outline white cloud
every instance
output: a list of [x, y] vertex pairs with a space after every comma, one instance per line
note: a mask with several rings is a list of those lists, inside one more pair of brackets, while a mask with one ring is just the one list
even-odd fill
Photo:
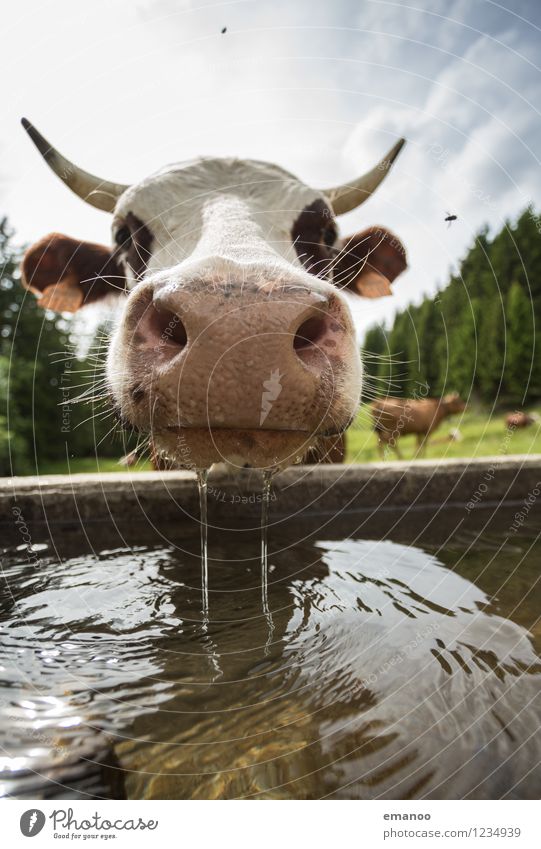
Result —
[[[396, 286], [396, 298], [373, 305], [366, 319], [357, 311], [361, 326], [393, 313], [394, 309], [433, 291], [437, 280], [442, 280], [471, 243], [474, 235], [486, 221], [496, 228], [523, 208], [531, 200], [539, 202], [541, 194], [541, 172], [539, 168], [540, 119], [535, 95], [539, 84], [539, 72], [531, 66], [532, 42], [539, 37], [536, 30], [515, 31], [510, 29], [508, 20], [503, 22], [500, 34], [477, 33], [460, 55], [446, 56], [438, 74], [434, 75], [424, 96], [420, 87], [418, 97], [411, 103], [409, 83], [402, 90], [398, 82], [395, 103], [381, 103], [361, 120], [344, 144], [344, 155], [349, 162], [356, 157], [363, 141], [367, 139], [370, 149], [382, 144], [381, 137], [404, 133], [410, 141], [407, 151], [383, 190], [371, 201], [370, 212], [399, 232], [409, 249], [410, 269]], [[448, 209], [459, 216], [459, 221], [448, 230], [442, 219]], [[367, 205], [351, 216], [352, 226], [359, 226]], [[423, 75], [424, 56], [421, 50], [416, 66], [417, 73]], [[423, 38], [431, 40], [427, 30]]]
[[[540, 122], [536, 109], [539, 71], [535, 66], [540, 12], [537, 4], [519, 0], [509, 10], [490, 2], [416, 0], [415, 7], [385, 0], [339, 0], [330, 4], [261, 0], [216, 4], [184, 0], [122, 0], [79, 5], [69, 0], [22, 0], [3, 9], [3, 65], [9, 77], [0, 107], [0, 204], [23, 239], [34, 239], [53, 229], [94, 240], [108, 240], [108, 218], [75, 199], [45, 168], [17, 122], [24, 113], [61, 149], [87, 169], [123, 182], [139, 178], [167, 162], [202, 154], [251, 156], [275, 161], [320, 186], [349, 178], [371, 164], [402, 134], [410, 143], [383, 187], [367, 204], [343, 220], [344, 233], [378, 222], [399, 233], [408, 248], [411, 268], [396, 286], [396, 298], [356, 304], [361, 327], [434, 290], [486, 220], [495, 226], [540, 194], [539, 152]], [[448, 208], [460, 217], [450, 230], [442, 220]]]

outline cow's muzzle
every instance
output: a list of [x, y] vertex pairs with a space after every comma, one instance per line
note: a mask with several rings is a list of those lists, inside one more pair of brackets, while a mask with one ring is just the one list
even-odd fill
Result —
[[331, 289], [320, 291], [305, 285], [223, 285], [213, 282], [195, 287], [145, 284], [129, 298], [121, 327], [112, 349], [111, 375], [117, 368], [122, 377], [113, 380], [114, 393], [124, 416], [140, 430], [150, 432], [156, 446], [181, 465], [198, 469], [220, 460], [263, 467], [293, 463], [309, 450], [321, 434], [336, 433], [347, 424], [355, 410], [360, 390], [358, 355], [350, 315], [339, 294]]

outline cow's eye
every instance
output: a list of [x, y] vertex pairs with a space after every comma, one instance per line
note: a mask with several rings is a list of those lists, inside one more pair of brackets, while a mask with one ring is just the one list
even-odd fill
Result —
[[330, 247], [334, 246], [337, 236], [335, 228], [331, 225], [327, 225], [324, 229], [322, 235], [324, 243], [326, 246]]
[[115, 242], [119, 247], [124, 246], [130, 241], [131, 237], [131, 232], [127, 226], [122, 226], [116, 231], [115, 236]]

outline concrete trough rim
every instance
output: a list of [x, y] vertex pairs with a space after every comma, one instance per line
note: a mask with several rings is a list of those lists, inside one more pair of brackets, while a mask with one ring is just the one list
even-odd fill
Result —
[[[453, 458], [351, 465], [296, 466], [279, 473], [272, 482], [277, 501], [271, 506], [275, 519], [285, 520], [307, 515], [326, 515], [431, 509], [449, 506], [465, 508], [474, 501], [485, 507], [503, 502], [509, 505], [521, 503], [541, 481], [541, 455], [507, 455], [462, 460]], [[6, 478], [0, 480], [0, 526], [14, 525], [14, 516], [21, 515], [28, 524], [93, 524], [104, 520], [137, 522], [138, 518], [155, 523], [198, 519], [199, 509], [195, 473], [188, 471], [170, 472], [122, 472]], [[244, 470], [238, 476], [216, 471], [209, 478], [209, 519], [226, 525], [235, 521], [256, 522], [260, 513], [261, 475], [254, 470]]]
[[[359, 478], [379, 472], [395, 473], [400, 476], [407, 472], [419, 475], [423, 477], [443, 471], [447, 472], [473, 470], [480, 471], [495, 466], [501, 469], [529, 467], [541, 469], [541, 454], [519, 454], [515, 455], [494, 455], [477, 458], [450, 458], [384, 461], [361, 464], [325, 464], [293, 466], [277, 474], [273, 481], [300, 478], [309, 475], [322, 474], [328, 479], [336, 478], [338, 480], [345, 475], [353, 474]], [[147, 471], [133, 472], [127, 471], [96, 473], [52, 474], [4, 477], [0, 477], [0, 494], [36, 488], [42, 489], [67, 485], [78, 488], [84, 484], [101, 483], [115, 483], [169, 481], [196, 482], [196, 473], [185, 469], [175, 471]], [[237, 478], [233, 475], [225, 475], [233, 481]], [[218, 478], [223, 479], [225, 473], [218, 473]], [[255, 475], [258, 470], [246, 470]]]

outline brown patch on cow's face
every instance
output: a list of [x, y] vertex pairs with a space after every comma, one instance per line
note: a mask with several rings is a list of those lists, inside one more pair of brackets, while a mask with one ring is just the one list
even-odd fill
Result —
[[140, 279], [144, 274], [152, 254], [152, 246], [154, 239], [150, 229], [136, 216], [132, 212], [128, 212], [123, 219], [117, 222], [114, 238], [119, 256], [124, 257], [136, 279]]
[[323, 199], [317, 199], [304, 209], [294, 223], [291, 234], [297, 255], [307, 271], [319, 277], [327, 278], [331, 277], [331, 262], [336, 252], [334, 246], [337, 239], [337, 228], [330, 208]]
[[337, 243], [337, 228], [330, 209], [323, 199], [318, 199], [304, 209], [293, 225], [292, 237], [298, 257], [308, 272], [316, 276], [329, 279], [339, 288], [347, 288], [364, 297], [373, 298], [392, 295], [391, 282], [407, 267], [405, 250], [400, 240], [384, 227], [371, 227]]

